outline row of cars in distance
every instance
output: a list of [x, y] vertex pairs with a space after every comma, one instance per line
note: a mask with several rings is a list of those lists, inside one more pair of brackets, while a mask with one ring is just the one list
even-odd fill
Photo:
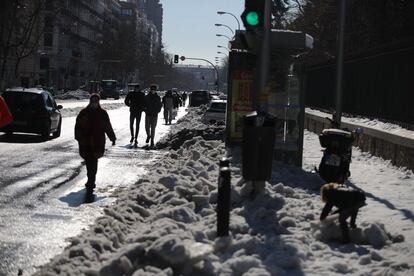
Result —
[[[42, 87], [28, 88], [17, 87], [8, 89], [1, 94], [5, 100], [13, 116], [13, 121], [8, 125], [0, 129], [0, 132], [5, 132], [7, 136], [16, 132], [40, 134], [46, 140], [51, 137], [56, 138], [60, 136], [62, 124], [62, 116], [60, 111], [63, 107], [57, 104], [51, 92]], [[189, 106], [193, 106], [208, 105], [209, 107], [203, 116], [202, 121], [207, 124], [220, 122], [225, 123], [226, 108], [227, 102], [222, 95], [212, 94], [208, 91], [202, 90], [191, 91], [189, 98]]]
[[189, 106], [191, 107], [203, 105], [207, 105], [210, 107], [206, 111], [202, 118], [202, 121], [207, 124], [218, 123], [225, 123], [226, 110], [227, 104], [227, 100], [224, 94], [216, 93], [210, 91], [202, 90], [197, 90], [191, 92], [189, 96]]
[[2, 128], [0, 128], [0, 132], [4, 132], [8, 135], [12, 135], [14, 132], [18, 132], [40, 134], [45, 139], [49, 139], [51, 134], [53, 138], [59, 137], [61, 133], [62, 121], [62, 116], [60, 111], [63, 107], [57, 104], [51, 92], [41, 87], [29, 88], [23, 88], [19, 87], [8, 89], [1, 94], [5, 100], [13, 116], [13, 121], [9, 124]]

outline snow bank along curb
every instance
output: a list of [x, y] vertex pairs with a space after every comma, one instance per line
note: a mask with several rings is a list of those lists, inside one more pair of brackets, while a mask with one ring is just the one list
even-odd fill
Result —
[[[336, 239], [340, 231], [336, 223], [322, 224], [317, 221], [322, 205], [317, 194], [302, 187], [317, 182], [315, 176], [297, 169], [279, 167], [275, 169], [271, 183], [266, 184], [266, 192], [253, 199], [249, 197], [252, 186], [241, 181], [239, 149], [226, 149], [222, 140], [206, 140], [201, 135], [184, 139], [180, 139], [180, 133], [187, 133], [184, 128], [210, 133], [210, 128], [202, 125], [195, 110], [190, 110], [190, 115], [182, 118], [172, 133], [173, 141], [179, 140], [183, 143], [175, 150], [171, 149], [160, 159], [156, 161], [148, 175], [127, 191], [121, 191], [116, 205], [106, 208], [105, 215], [81, 235], [71, 240], [71, 245], [34, 275], [256, 275], [332, 275], [346, 273], [357, 273], [363, 275], [397, 275], [411, 269], [410, 265], [397, 256], [392, 259], [387, 258], [382, 249], [391, 247], [393, 241], [403, 241], [402, 237], [388, 235], [384, 226], [376, 223], [367, 224], [360, 220], [358, 229], [350, 232], [352, 240], [364, 245], [342, 245], [330, 241]], [[219, 157], [231, 156], [232, 180], [232, 205], [230, 227], [231, 237], [216, 239], [216, 213], [218, 166]]]
[[[64, 104], [63, 103], [63, 108], [61, 111], [62, 117], [74, 117], [78, 115], [80, 111], [88, 105], [88, 103], [85, 103], [85, 105], [81, 107], [65, 108]], [[124, 107], [126, 107], [127, 106], [123, 103], [106, 103], [101, 101], [100, 104], [103, 109], [108, 110], [112, 110]]]
[[[383, 130], [365, 125], [357, 122], [351, 122], [345, 117], [342, 122], [342, 126], [352, 130], [361, 127], [365, 130], [362, 134], [357, 135], [354, 145], [359, 147], [361, 150], [369, 152], [374, 155], [391, 161], [393, 165], [406, 167], [414, 171], [414, 131], [398, 131], [402, 133], [392, 133], [391, 131]], [[305, 118], [305, 128], [318, 134], [325, 128], [329, 128], [330, 126], [329, 121], [324, 118], [332, 116], [329, 114], [311, 110], [307, 110]]]

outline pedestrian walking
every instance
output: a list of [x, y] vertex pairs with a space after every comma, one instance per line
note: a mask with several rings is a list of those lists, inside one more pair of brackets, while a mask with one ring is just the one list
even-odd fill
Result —
[[184, 90], [182, 93], [183, 106], [185, 106], [186, 101], [187, 97], [187, 94]]
[[162, 99], [162, 102], [164, 110], [164, 114], [165, 124], [171, 124], [172, 119], [173, 115], [174, 100], [171, 89], [170, 91], [169, 89], [166, 94]]
[[180, 96], [179, 96], [177, 91], [174, 91], [173, 94], [173, 102], [174, 106], [173, 113], [173, 119], [175, 119], [175, 116], [176, 118], [178, 112], [178, 108], [182, 105], [182, 101]]
[[[131, 136], [130, 143], [132, 143], [135, 139], [134, 145], [137, 146], [138, 144], [138, 137], [141, 118], [142, 111], [144, 111], [145, 107], [145, 94], [140, 90], [140, 86], [136, 84], [133, 91], [130, 91], [127, 95], [125, 99], [125, 104], [130, 107], [130, 130]], [[134, 131], [134, 120], [135, 122], [135, 134]]]
[[81, 110], [76, 119], [75, 130], [75, 138], [79, 144], [79, 152], [81, 157], [85, 160], [88, 180], [86, 184], [85, 184], [88, 194], [92, 194], [93, 190], [96, 186], [95, 182], [98, 165], [98, 159], [103, 156], [105, 148], [105, 133], [112, 142], [112, 145], [115, 145], [116, 139], [109, 117], [106, 111], [102, 109], [99, 102], [101, 97], [97, 94], [92, 94], [90, 97], [90, 101], [87, 107]]
[[156, 85], [152, 85], [151, 84], [149, 93], [145, 97], [145, 112], [146, 114], [145, 125], [147, 136], [146, 143], [147, 143], [151, 142], [149, 147], [153, 148], [154, 147], [154, 143], [155, 131], [157, 123], [158, 118], [158, 114], [161, 110], [162, 106], [161, 100], [159, 96], [156, 91], [157, 87]]
[[3, 127], [9, 124], [13, 119], [12, 115], [10, 111], [6, 102], [2, 96], [0, 96], [0, 127]]

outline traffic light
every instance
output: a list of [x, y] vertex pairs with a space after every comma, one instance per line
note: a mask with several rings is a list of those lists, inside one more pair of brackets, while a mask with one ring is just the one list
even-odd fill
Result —
[[174, 63], [179, 63], [179, 55], [174, 55]]
[[264, 20], [265, 0], [245, 0], [245, 9], [241, 16], [241, 18], [243, 22], [246, 29], [247, 30], [251, 30], [261, 28], [263, 28], [264, 22]]

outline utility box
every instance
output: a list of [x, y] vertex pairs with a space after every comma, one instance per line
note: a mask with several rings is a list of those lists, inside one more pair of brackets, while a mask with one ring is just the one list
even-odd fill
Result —
[[255, 111], [246, 115], [243, 120], [242, 158], [242, 171], [244, 180], [261, 181], [270, 180], [272, 170], [273, 150], [275, 142], [275, 119], [270, 113], [258, 113]]

